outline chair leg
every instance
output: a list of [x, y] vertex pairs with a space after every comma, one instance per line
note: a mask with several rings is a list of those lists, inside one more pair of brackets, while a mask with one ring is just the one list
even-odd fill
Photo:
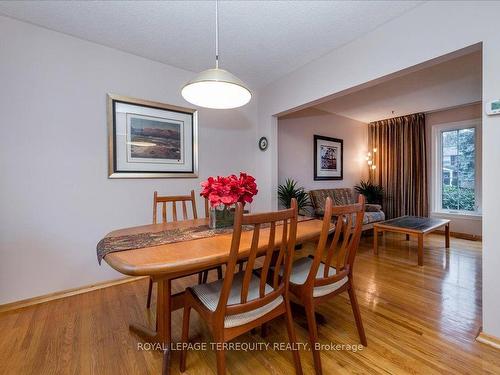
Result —
[[[225, 352], [223, 347], [218, 346], [216, 349], [217, 372], [217, 375], [225, 375], [226, 373], [226, 365]], [[222, 341], [217, 341], [217, 342], [222, 344]]]
[[361, 343], [362, 343], [362, 345], [366, 347], [367, 345], [367, 341], [362, 321], [359, 307], [355, 293], [353, 285], [351, 284], [348, 290], [350, 300], [352, 309]]
[[[191, 306], [187, 305], [184, 308], [183, 317], [182, 336], [181, 340], [183, 344], [187, 344], [189, 339], [189, 326]], [[187, 349], [183, 346], [181, 351], [180, 360], [180, 371], [185, 373], [186, 365]]]
[[322, 375], [322, 368], [321, 364], [320, 351], [316, 347], [316, 343], [318, 342], [318, 338], [317, 327], [314, 309], [312, 302], [310, 303], [304, 304], [304, 307], [306, 314], [308, 326], [310, 344], [314, 362], [315, 371], [316, 375]]
[[[293, 323], [293, 319], [291, 311], [291, 307], [289, 302], [287, 299], [286, 304], [286, 312], [285, 316], [288, 335], [289, 341], [292, 346], [296, 346], [297, 341], [296, 337]], [[294, 360], [295, 371], [297, 375], [303, 375], [300, 359], [300, 355], [298, 350], [293, 350], [295, 348], [292, 348], [293, 362]]]
[[199, 272], [198, 275], [198, 284], [202, 284], [203, 282], [203, 272]]
[[151, 305], [152, 290], [153, 286], [153, 281], [150, 277], [149, 279], [148, 294], [147, 298], [147, 302], [146, 306], [148, 310], [149, 309]]
[[207, 283], [208, 279], [208, 273], [209, 271], [207, 270], [205, 271], [203, 271], [203, 282], [204, 284]]
[[217, 272], [218, 278], [220, 281], [223, 277], [222, 266], [218, 266], [217, 268]]

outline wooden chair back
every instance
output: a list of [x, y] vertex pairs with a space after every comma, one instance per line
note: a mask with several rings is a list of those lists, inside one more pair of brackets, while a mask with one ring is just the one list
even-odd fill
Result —
[[205, 216], [205, 218], [209, 218], [210, 214], [209, 201], [207, 198], [204, 198]]
[[[359, 244], [362, 230], [365, 206], [365, 201], [364, 196], [360, 195], [357, 203], [343, 206], [334, 206], [331, 198], [329, 196], [325, 203], [325, 207], [322, 230], [318, 244], [314, 254], [314, 259], [308, 276], [305, 283], [312, 288], [328, 285], [341, 280], [346, 276], [352, 274], [353, 267], [356, 254]], [[330, 246], [327, 249], [327, 244], [332, 218], [335, 225], [333, 236]], [[321, 275], [317, 275], [321, 262], [324, 262], [324, 271]], [[336, 275], [329, 275], [330, 267], [334, 267], [336, 270]]]
[[[278, 297], [285, 295], [288, 291], [288, 285], [296, 240], [298, 212], [297, 201], [293, 198], [290, 209], [274, 212], [243, 215], [243, 205], [239, 202], [236, 208], [233, 234], [229, 258], [226, 267], [226, 274], [223, 284], [219, 301], [216, 312], [223, 325], [224, 316], [238, 314], [254, 310], [271, 302]], [[242, 284], [239, 303], [227, 305], [238, 260], [241, 234], [244, 226], [253, 226], [251, 246], [247, 261], [247, 265], [244, 271]], [[259, 278], [259, 297], [248, 301], [248, 294], [256, 259], [261, 250], [265, 250], [263, 257], [263, 265]], [[279, 272], [275, 272], [272, 281], [272, 291], [266, 292], [265, 288], [272, 266], [279, 271], [283, 266], [283, 277], [280, 277]], [[277, 228], [281, 229], [281, 241], [279, 249], [276, 253], [276, 236]], [[261, 237], [262, 229], [270, 229], [267, 241], [262, 241]], [[262, 243], [266, 244], [264, 249], [258, 247]]]
[[158, 219], [158, 205], [162, 205], [161, 212], [162, 221], [163, 223], [167, 222], [167, 204], [171, 204], [171, 217], [174, 222], [178, 221], [178, 217], [177, 204], [179, 201], [181, 203], [183, 220], [187, 220], [189, 219], [187, 202], [191, 202], [192, 210], [192, 218], [197, 220], [197, 210], [196, 206], [195, 193], [193, 189], [189, 195], [169, 196], [158, 196], [157, 190], [154, 192], [153, 207], [153, 224], [156, 224]]

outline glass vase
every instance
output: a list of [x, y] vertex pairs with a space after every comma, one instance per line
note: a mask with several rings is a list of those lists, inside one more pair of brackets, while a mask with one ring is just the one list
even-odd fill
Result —
[[209, 228], [214, 229], [232, 227], [234, 223], [235, 209], [235, 205], [228, 206], [222, 205], [218, 205], [220, 206], [210, 208], [210, 213]]

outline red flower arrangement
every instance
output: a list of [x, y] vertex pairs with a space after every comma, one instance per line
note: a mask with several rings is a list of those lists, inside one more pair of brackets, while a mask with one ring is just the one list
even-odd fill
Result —
[[234, 174], [226, 177], [218, 176], [217, 178], [209, 177], [206, 181], [201, 183], [202, 189], [200, 195], [208, 199], [212, 208], [221, 205], [230, 206], [238, 202], [247, 203], [251, 203], [258, 190], [255, 182], [255, 178], [241, 171], [239, 177]]

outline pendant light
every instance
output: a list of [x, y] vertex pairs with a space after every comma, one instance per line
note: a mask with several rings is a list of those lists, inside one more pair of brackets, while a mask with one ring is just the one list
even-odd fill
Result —
[[214, 1], [216, 7], [215, 12], [216, 18], [215, 27], [215, 68], [206, 70], [200, 73], [183, 87], [181, 93], [185, 100], [193, 104], [201, 107], [217, 109], [227, 109], [240, 107], [248, 103], [251, 98], [251, 93], [244, 83], [228, 71], [219, 68], [219, 44], [218, 21], [218, 0]]

